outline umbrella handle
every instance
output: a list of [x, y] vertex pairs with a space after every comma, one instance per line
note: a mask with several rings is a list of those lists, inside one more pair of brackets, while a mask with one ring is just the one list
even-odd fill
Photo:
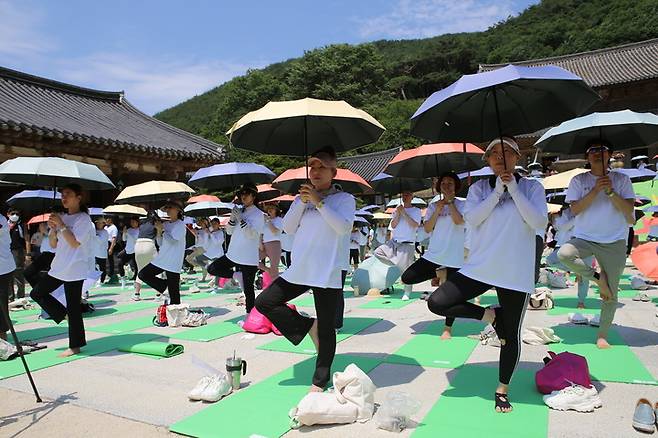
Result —
[[307, 125], [307, 118], [305, 115], [304, 120], [304, 127], [303, 131], [304, 143], [304, 162], [306, 178], [306, 183], [308, 183], [309, 179], [308, 158], [308, 146]]

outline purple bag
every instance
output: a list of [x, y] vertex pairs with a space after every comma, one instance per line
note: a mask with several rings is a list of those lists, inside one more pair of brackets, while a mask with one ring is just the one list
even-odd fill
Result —
[[536, 373], [535, 380], [538, 391], [543, 394], [549, 394], [554, 391], [558, 391], [573, 384], [575, 384], [589, 388], [591, 385], [591, 381], [587, 361], [585, 357], [569, 352], [556, 353], [549, 351], [549, 357], [544, 358], [545, 366]]

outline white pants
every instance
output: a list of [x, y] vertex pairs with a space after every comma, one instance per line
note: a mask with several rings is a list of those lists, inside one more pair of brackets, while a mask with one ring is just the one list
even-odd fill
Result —
[[[135, 244], [135, 259], [137, 267], [138, 272], [140, 271], [154, 259], [157, 254], [157, 251], [155, 243], [152, 239], [146, 238], [138, 238]], [[136, 279], [136, 283], [143, 284], [139, 278]]]

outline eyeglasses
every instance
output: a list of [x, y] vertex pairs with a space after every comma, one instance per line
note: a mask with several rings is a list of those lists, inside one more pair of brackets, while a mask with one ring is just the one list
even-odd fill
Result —
[[588, 155], [590, 153], [597, 153], [606, 151], [610, 150], [605, 146], [593, 146], [595, 147], [590, 147], [587, 151]]

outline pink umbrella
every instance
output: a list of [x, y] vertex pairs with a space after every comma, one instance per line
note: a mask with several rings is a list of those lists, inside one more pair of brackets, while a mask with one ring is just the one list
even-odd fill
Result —
[[[307, 175], [306, 166], [301, 168], [291, 169], [287, 170], [275, 179], [272, 184], [273, 187], [287, 193], [297, 193], [301, 185], [307, 181]], [[343, 190], [350, 193], [362, 193], [372, 191], [372, 187], [359, 175], [347, 169], [339, 169], [334, 180], [336, 183], [340, 184]]]
[[636, 268], [645, 276], [654, 280], [658, 280], [658, 242], [649, 242], [634, 248], [631, 254], [631, 259]]
[[187, 202], [189, 204], [200, 202], [221, 202], [219, 198], [216, 196], [203, 194], [205, 195], [200, 195], [194, 196], [189, 198]]
[[48, 214], [44, 214], [32, 217], [27, 223], [29, 225], [41, 223], [49, 221], [50, 216], [49, 212]]

